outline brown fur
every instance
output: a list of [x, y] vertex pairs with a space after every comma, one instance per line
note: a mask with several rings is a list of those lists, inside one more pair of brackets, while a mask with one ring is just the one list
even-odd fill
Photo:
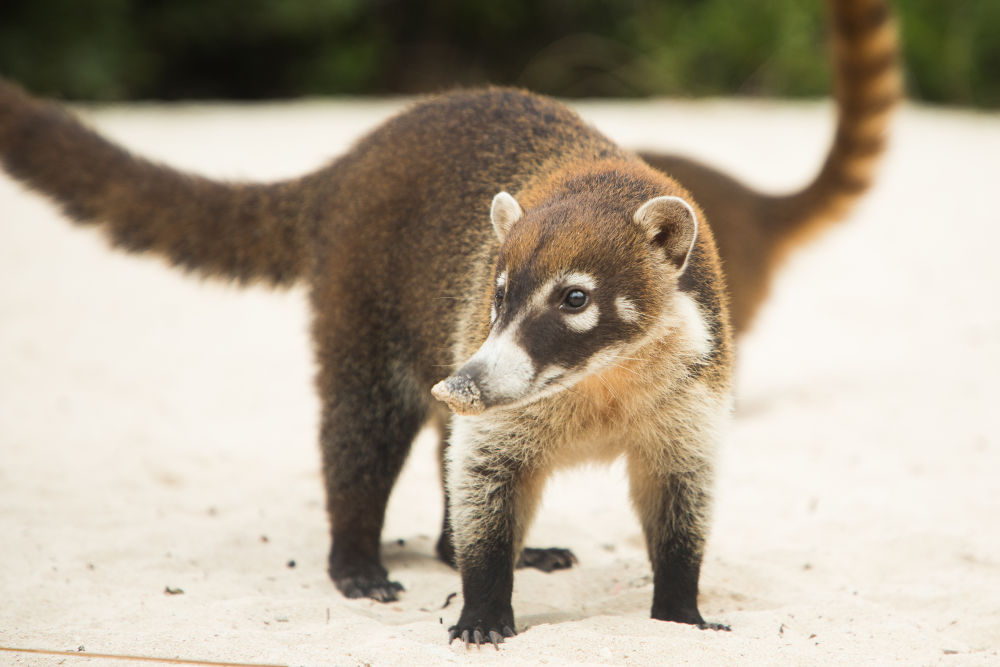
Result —
[[831, 224], [843, 218], [870, 185], [884, 148], [892, 111], [903, 93], [895, 22], [885, 0], [827, 0], [830, 21], [830, 50], [833, 63], [838, 118], [835, 135], [825, 162], [816, 177], [799, 192], [780, 196], [763, 194], [714, 169], [684, 157], [639, 151], [644, 161], [675, 178], [689, 190], [707, 214], [715, 232], [729, 290], [731, 322], [737, 336], [747, 330], [768, 293], [774, 275], [790, 251], [819, 234]]

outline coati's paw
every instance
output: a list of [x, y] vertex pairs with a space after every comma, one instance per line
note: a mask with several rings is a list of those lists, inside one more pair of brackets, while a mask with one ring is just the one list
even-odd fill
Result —
[[507, 618], [494, 623], [486, 622], [479, 620], [472, 622], [465, 621], [466, 614], [464, 612], [457, 625], [449, 627], [449, 645], [456, 639], [461, 639], [464, 643], [467, 650], [473, 642], [478, 648], [487, 641], [492, 643], [495, 649], [499, 651], [499, 644], [503, 642], [505, 638], [516, 636], [516, 632], [513, 628], [514, 624], [512, 613], [505, 615]]
[[370, 598], [383, 603], [397, 601], [399, 593], [405, 590], [401, 584], [390, 580], [383, 574], [361, 574], [357, 575], [334, 578], [334, 583], [344, 596], [348, 598]]
[[696, 625], [700, 630], [709, 630], [730, 632], [732, 627], [727, 624], [718, 623], [710, 622], [703, 622]]
[[516, 564], [516, 568], [535, 568], [547, 573], [557, 570], [568, 569], [578, 562], [576, 557], [569, 549], [561, 548], [535, 548], [525, 547], [522, 552]]
[[655, 620], [688, 624], [693, 625], [702, 630], [731, 631], [731, 627], [727, 624], [708, 622], [704, 620], [697, 608], [680, 608], [682, 609], [662, 610], [653, 609], [652, 618]]

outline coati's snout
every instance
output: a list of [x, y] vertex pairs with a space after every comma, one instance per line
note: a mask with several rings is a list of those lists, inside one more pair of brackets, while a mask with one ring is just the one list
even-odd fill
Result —
[[512, 404], [537, 393], [540, 378], [537, 377], [536, 366], [527, 352], [515, 338], [517, 327], [498, 331], [494, 330], [475, 354], [456, 372], [432, 388], [432, 394], [438, 399], [446, 403], [454, 412], [464, 415], [477, 415], [490, 408]]

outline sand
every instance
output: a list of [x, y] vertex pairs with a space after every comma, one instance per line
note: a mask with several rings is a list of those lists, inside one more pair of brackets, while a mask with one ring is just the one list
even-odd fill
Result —
[[[321, 485], [305, 292], [241, 289], [187, 277], [156, 260], [109, 251], [99, 232], [69, 226], [51, 206], [0, 176], [0, 647], [72, 652], [72, 656], [0, 650], [0, 665], [151, 664], [94, 656], [103, 654], [218, 662], [305, 665], [500, 663], [507, 665], [806, 664], [986, 665], [1000, 663], [1000, 260], [1000, 220], [995, 194], [1000, 152], [1000, 116], [907, 107], [903, 109], [879, 184], [848, 221], [791, 259], [753, 331], [740, 342], [737, 416], [720, 454], [715, 521], [701, 580], [704, 616], [732, 625], [732, 633], [711, 632], [648, 620], [652, 584], [638, 525], [630, 510], [622, 466], [586, 468], [554, 478], [531, 534], [531, 544], [570, 546], [581, 560], [578, 568], [557, 574], [518, 571], [513, 601], [520, 633], [498, 652], [446, 645], [446, 630], [462, 606], [459, 577], [432, 556], [442, 510], [432, 441], [420, 438], [391, 500], [384, 536], [385, 563], [408, 590], [398, 603], [345, 600], [325, 575], [328, 540]], [[213, 176], [268, 179], [300, 173], [337, 154], [401, 103], [346, 100], [251, 106], [124, 106], [81, 110], [93, 124], [141, 153]], [[817, 168], [830, 133], [829, 104], [663, 102], [578, 104], [583, 114], [625, 145], [677, 149], [729, 168], [762, 188], [794, 187]]]

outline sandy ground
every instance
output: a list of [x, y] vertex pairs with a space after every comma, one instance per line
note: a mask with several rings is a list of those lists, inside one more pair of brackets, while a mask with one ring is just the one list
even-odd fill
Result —
[[[519, 664], [877, 664], [972, 665], [1000, 663], [1000, 296], [1000, 222], [995, 195], [1000, 152], [1000, 117], [904, 108], [880, 184], [847, 223], [793, 258], [753, 332], [741, 342], [737, 419], [721, 453], [716, 516], [701, 584], [704, 616], [733, 625], [727, 634], [648, 620], [652, 585], [637, 523], [629, 509], [622, 467], [583, 469], [554, 479], [532, 532], [532, 544], [571, 546], [581, 565], [561, 574], [518, 571], [513, 600], [521, 634], [499, 652], [446, 645], [446, 630], [460, 611], [458, 575], [432, 557], [441, 508], [432, 442], [421, 437], [393, 497], [384, 534], [386, 564], [408, 590], [400, 602], [386, 605], [342, 599], [324, 573], [328, 542], [316, 445], [317, 415], [304, 295], [199, 282], [150, 259], [110, 252], [98, 233], [68, 226], [49, 205], [0, 178], [0, 647], [74, 652], [74, 657], [0, 650], [0, 665], [133, 664], [93, 654], [295, 665], [491, 663]], [[140, 152], [211, 176], [272, 179], [313, 168], [398, 107], [398, 103], [345, 101], [255, 106], [121, 107], [83, 110], [92, 123]], [[824, 151], [831, 120], [827, 104], [661, 103], [580, 105], [583, 114], [625, 145], [675, 148], [726, 167], [762, 187], [794, 186], [814, 171]]]

